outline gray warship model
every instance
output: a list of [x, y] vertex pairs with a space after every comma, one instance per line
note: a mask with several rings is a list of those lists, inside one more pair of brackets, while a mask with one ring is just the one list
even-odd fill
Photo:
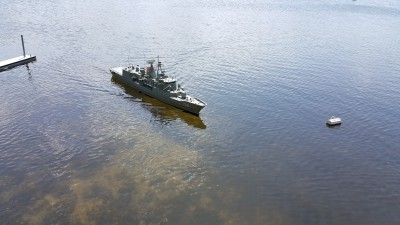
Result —
[[154, 67], [155, 60], [149, 60], [146, 62], [150, 65], [145, 68], [141, 68], [139, 65], [135, 66], [120, 67], [110, 68], [110, 71], [114, 77], [131, 87], [143, 93], [168, 104], [193, 114], [199, 115], [199, 113], [207, 104], [198, 98], [193, 97], [187, 94], [183, 88], [178, 84], [175, 78], [166, 75], [162, 64], [159, 60], [157, 63], [157, 70]]

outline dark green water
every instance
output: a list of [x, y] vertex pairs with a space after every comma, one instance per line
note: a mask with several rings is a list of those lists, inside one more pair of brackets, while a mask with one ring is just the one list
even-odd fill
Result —
[[[24, 34], [27, 52], [37, 56], [37, 62], [0, 73], [0, 224], [328, 224], [397, 224], [400, 219], [400, 145], [397, 139], [400, 133], [400, 28], [400, 6], [396, 0], [318, 1], [311, 0], [295, 1], [191, 1], [23, 1], [0, 2], [0, 61], [21, 55], [19, 35]], [[143, 59], [162, 55], [168, 75], [176, 76], [189, 93], [206, 101], [209, 105], [196, 117], [147, 97], [112, 80], [108, 68], [119, 65], [142, 64]], [[344, 124], [335, 128], [327, 128], [324, 121], [333, 115], [341, 117]]]

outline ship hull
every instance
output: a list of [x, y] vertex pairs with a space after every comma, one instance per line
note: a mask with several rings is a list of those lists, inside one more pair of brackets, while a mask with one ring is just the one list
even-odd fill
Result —
[[135, 89], [147, 95], [165, 103], [173, 106], [195, 115], [199, 115], [200, 111], [200, 110], [204, 108], [204, 106], [196, 105], [186, 101], [180, 100], [177, 98], [172, 97], [165, 94], [165, 91], [142, 84], [137, 81], [134, 81], [131, 77], [125, 76], [122, 75], [122, 71], [120, 74], [117, 70], [110, 69], [110, 71], [114, 78]]

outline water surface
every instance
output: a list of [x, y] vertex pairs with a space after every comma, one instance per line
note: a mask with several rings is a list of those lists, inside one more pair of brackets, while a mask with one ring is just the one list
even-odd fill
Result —
[[[397, 138], [400, 131], [399, 106], [400, 7], [398, 1], [334, 1], [219, 1], [119, 1], [22, 1], [3, 3], [0, 12], [0, 61], [21, 54], [19, 35], [23, 33], [27, 52], [37, 55], [37, 62], [0, 73], [0, 220], [2, 224], [346, 224], [397, 224], [400, 219], [400, 156]], [[142, 64], [143, 59], [161, 55], [168, 74], [176, 76], [189, 93], [206, 101], [209, 105], [196, 117], [152, 99], [113, 80], [108, 67], [130, 64]], [[332, 115], [341, 117], [344, 123], [339, 127], [327, 128], [324, 121]]]

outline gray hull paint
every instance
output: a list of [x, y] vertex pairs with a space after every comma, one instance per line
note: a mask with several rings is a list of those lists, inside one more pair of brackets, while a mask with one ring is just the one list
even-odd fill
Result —
[[149, 86], [143, 85], [136, 81], [133, 81], [131, 77], [126, 76], [122, 76], [122, 75], [110, 70], [114, 77], [131, 87], [145, 94], [163, 102], [193, 114], [195, 115], [199, 115], [200, 110], [205, 107], [204, 106], [200, 106], [186, 101], [182, 101], [176, 100], [167, 95], [166, 97], [166, 92], [156, 88], [153, 88]]

